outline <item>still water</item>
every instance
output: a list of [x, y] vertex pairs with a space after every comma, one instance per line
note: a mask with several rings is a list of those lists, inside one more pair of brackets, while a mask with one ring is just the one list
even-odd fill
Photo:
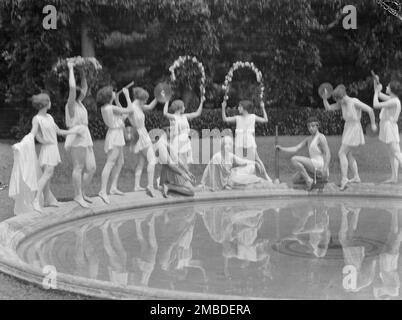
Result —
[[38, 267], [53, 265], [59, 272], [86, 278], [96, 279], [126, 286], [139, 286], [191, 292], [264, 298], [299, 299], [399, 299], [401, 265], [399, 255], [402, 238], [402, 202], [387, 199], [309, 197], [311, 198], [279, 198], [275, 199], [210, 202], [162, 208], [139, 210], [89, 218], [48, 230], [25, 241], [18, 250], [19, 254], [25, 261]]

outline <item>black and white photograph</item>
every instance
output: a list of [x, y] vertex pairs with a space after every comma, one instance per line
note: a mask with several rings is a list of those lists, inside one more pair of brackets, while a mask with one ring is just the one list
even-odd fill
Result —
[[[402, 86], [402, 0], [0, 0], [0, 300], [141, 300], [144, 319], [214, 316], [253, 316], [252, 300], [401, 300], [402, 191], [401, 112]], [[179, 301], [191, 302], [192, 307], [176, 307]]]

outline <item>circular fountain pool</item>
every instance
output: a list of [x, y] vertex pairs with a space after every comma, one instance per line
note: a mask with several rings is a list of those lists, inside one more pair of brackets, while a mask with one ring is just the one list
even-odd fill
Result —
[[65, 283], [72, 282], [90, 288], [97, 286], [114, 297], [223, 298], [301, 299], [354, 299], [399, 298], [400, 268], [399, 252], [402, 239], [402, 201], [386, 199], [373, 199], [358, 197], [323, 197], [275, 198], [186, 203], [170, 206], [145, 208], [88, 217], [51, 227], [31, 234], [20, 241], [16, 249], [19, 258], [34, 269], [41, 270], [46, 266], [53, 266]]

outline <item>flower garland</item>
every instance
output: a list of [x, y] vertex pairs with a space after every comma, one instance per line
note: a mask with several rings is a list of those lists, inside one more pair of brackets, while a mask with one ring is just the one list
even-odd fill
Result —
[[260, 97], [263, 102], [264, 96], [265, 88], [263, 84], [263, 76], [261, 71], [251, 62], [243, 62], [237, 61], [239, 62], [234, 63], [225, 78], [225, 81], [223, 87], [222, 87], [225, 92], [224, 101], [225, 102], [227, 102], [229, 98], [229, 93], [230, 85], [232, 81], [233, 77], [235, 71], [241, 68], [250, 68], [256, 75], [256, 79], [260, 86]]
[[97, 72], [102, 69], [102, 66], [98, 60], [94, 57], [84, 57], [78, 56], [76, 57], [59, 59], [57, 63], [54, 65], [52, 69], [54, 73], [58, 74], [60, 76], [67, 70], [67, 66], [68, 62], [72, 62], [76, 67], [85, 68], [83, 69], [87, 70], [91, 69]]
[[205, 88], [206, 78], [205, 69], [202, 63], [198, 61], [199, 60], [195, 57], [187, 56], [180, 56], [172, 65], [169, 69], [169, 70], [171, 74], [171, 78], [172, 82], [176, 81], [176, 77], [175, 72], [176, 69], [182, 66], [188, 61], [197, 65], [199, 70], [201, 74], [200, 93], [202, 98], [205, 98]]

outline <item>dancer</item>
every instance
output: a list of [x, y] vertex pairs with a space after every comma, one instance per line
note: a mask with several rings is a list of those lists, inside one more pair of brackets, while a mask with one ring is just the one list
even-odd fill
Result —
[[200, 104], [196, 112], [190, 113], [185, 113], [185, 106], [183, 100], [174, 100], [170, 108], [173, 114], [168, 112], [168, 104], [165, 104], [164, 108], [163, 113], [166, 118], [170, 120], [171, 125], [172, 129], [170, 133], [172, 135], [170, 143], [172, 159], [176, 161], [180, 159], [183, 164], [187, 166], [193, 162], [191, 141], [189, 137], [190, 131], [190, 126], [188, 121], [196, 118], [200, 116], [202, 112], [204, 101], [205, 103], [205, 97], [201, 97]]
[[155, 197], [154, 180], [154, 172], [156, 163], [156, 159], [151, 139], [145, 125], [145, 116], [144, 111], [150, 111], [154, 109], [157, 104], [157, 100], [155, 99], [148, 105], [146, 105], [149, 95], [147, 91], [141, 88], [137, 87], [133, 89], [134, 100], [132, 102], [127, 88], [123, 92], [127, 101], [127, 107], [130, 112], [129, 116], [129, 120], [132, 126], [137, 129], [138, 136], [138, 140], [134, 147], [133, 152], [139, 155], [139, 160], [135, 169], [135, 181], [134, 192], [144, 190], [140, 186], [140, 182], [145, 163], [147, 162], [148, 185], [145, 189], [147, 193], [150, 197]]
[[188, 168], [179, 157], [178, 162], [173, 160], [171, 155], [170, 140], [170, 128], [166, 127], [164, 132], [155, 145], [155, 150], [159, 162], [162, 166], [160, 177], [160, 185], [162, 189], [163, 196], [167, 199], [169, 191], [173, 191], [185, 196], [194, 196], [194, 191], [193, 182], [195, 178], [188, 169]]
[[254, 174], [256, 166], [260, 168], [260, 164], [250, 160], [241, 158], [233, 153], [233, 139], [229, 136], [222, 137], [221, 150], [213, 156], [204, 172], [201, 183], [202, 187], [214, 191], [226, 189], [230, 190], [235, 187], [241, 186], [244, 187], [258, 184], [262, 184], [267, 181], [258, 177]]
[[[370, 117], [372, 130], [377, 132], [377, 127], [375, 121], [375, 115], [373, 109], [356, 98], [349, 97], [346, 92], [346, 89], [344, 85], [338, 85], [333, 93], [333, 97], [336, 102], [335, 104], [330, 105], [327, 98], [328, 94], [328, 90], [324, 90], [323, 101], [326, 111], [331, 111], [342, 110], [342, 114], [345, 121], [344, 129], [342, 139], [342, 145], [339, 151], [339, 156], [341, 167], [341, 171], [342, 175], [340, 188], [343, 192], [347, 187], [348, 183], [360, 183], [361, 181], [359, 176], [357, 162], [353, 155], [354, 148], [365, 144], [365, 141], [363, 131], [361, 124], [361, 114], [363, 110], [368, 113]], [[348, 166], [350, 165], [354, 176], [350, 181], [348, 178]]]
[[236, 123], [235, 148], [236, 156], [245, 157], [250, 160], [254, 160], [259, 166], [260, 174], [267, 180], [271, 182], [272, 181], [268, 175], [262, 162], [257, 152], [257, 145], [255, 139], [255, 123], [268, 123], [268, 117], [265, 108], [264, 102], [261, 102], [260, 106], [264, 116], [260, 117], [250, 112], [253, 106], [251, 101], [244, 100], [239, 103], [238, 108], [240, 115], [232, 117], [227, 117], [226, 112], [226, 108], [227, 106], [226, 101], [222, 103], [222, 117], [224, 122], [229, 123]]
[[43, 213], [40, 202], [43, 193], [45, 207], [58, 207], [59, 205], [57, 200], [52, 193], [50, 189], [50, 181], [54, 173], [54, 169], [61, 161], [60, 155], [58, 147], [57, 135], [61, 135], [65, 136], [70, 135], [74, 137], [78, 130], [61, 130], [56, 124], [52, 116], [48, 112], [51, 108], [51, 103], [49, 95], [45, 93], [41, 93], [32, 97], [32, 106], [38, 111], [37, 115], [33, 118], [31, 134], [42, 144], [39, 159], [39, 165], [43, 172], [38, 181], [38, 188], [33, 203], [33, 209], [38, 212]]
[[[402, 84], [398, 81], [391, 81], [387, 87], [385, 95], [381, 92], [383, 87], [379, 82], [378, 77], [374, 81], [374, 89], [375, 91], [373, 101], [374, 108], [381, 109], [380, 118], [380, 126], [379, 139], [386, 144], [392, 171], [391, 178], [385, 181], [384, 183], [396, 184], [398, 181], [398, 174], [399, 166], [402, 165], [402, 154], [400, 148], [400, 138], [399, 134], [398, 121], [401, 111], [401, 103], [399, 97], [402, 97]], [[378, 101], [380, 97], [383, 102]]]
[[319, 132], [319, 128], [320, 124], [318, 118], [314, 117], [310, 117], [307, 121], [307, 126], [311, 136], [306, 139], [296, 146], [287, 148], [280, 146], [275, 146], [278, 150], [290, 153], [296, 153], [306, 147], [309, 152], [310, 158], [299, 156], [294, 156], [291, 160], [292, 164], [298, 172], [296, 174], [293, 178], [293, 182], [296, 184], [303, 182], [307, 185], [307, 189], [311, 190], [316, 182], [317, 174], [321, 177], [323, 181], [327, 181], [329, 176], [330, 150], [325, 136]]
[[[129, 110], [122, 108], [116, 95], [111, 86], [108, 86], [101, 89], [97, 94], [97, 103], [101, 108], [102, 117], [108, 129], [106, 137], [104, 150], [107, 155], [107, 161], [102, 173], [102, 178], [101, 191], [99, 192], [99, 196], [106, 204], [110, 204], [110, 200], [107, 193], [107, 188], [110, 175], [112, 176], [112, 180], [110, 192], [111, 195], [125, 195], [117, 187], [119, 176], [124, 163], [124, 151], [123, 147], [125, 146], [124, 129], [125, 126], [123, 116], [129, 114]], [[118, 106], [112, 104], [114, 100]]]
[[79, 136], [75, 136], [69, 135], [66, 140], [65, 145], [66, 150], [70, 151], [73, 162], [73, 169], [72, 176], [74, 192], [74, 200], [84, 208], [89, 208], [89, 203], [93, 202], [86, 196], [84, 191], [89, 185], [96, 170], [96, 163], [93, 148], [93, 143], [90, 132], [88, 128], [88, 113], [82, 102], [85, 98], [87, 94], [88, 88], [85, 72], [81, 68], [81, 87], [77, 87], [74, 72], [74, 64], [70, 61], [68, 62], [69, 74], [69, 96], [65, 111], [66, 124], [68, 128], [73, 128], [79, 126], [84, 126], [83, 133]]

